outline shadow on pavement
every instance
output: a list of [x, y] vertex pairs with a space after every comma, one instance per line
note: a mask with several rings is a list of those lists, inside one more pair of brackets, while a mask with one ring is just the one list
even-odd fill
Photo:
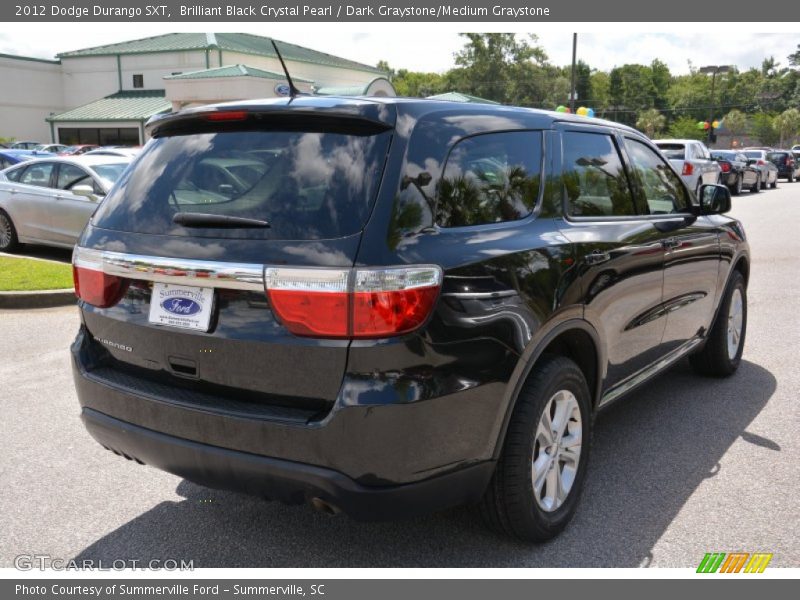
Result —
[[206, 489], [183, 480], [176, 490], [185, 500], [178, 502], [164, 502], [85, 548], [76, 559], [121, 559], [192, 559], [195, 567], [513, 567], [636, 567], [649, 564], [652, 548], [700, 483], [720, 472], [720, 459], [738, 437], [780, 452], [775, 442], [745, 431], [776, 390], [776, 379], [759, 365], [744, 361], [735, 377], [728, 379], [706, 379], [694, 375], [684, 362], [597, 417], [592, 460], [579, 513], [561, 537], [544, 545], [530, 546], [500, 538], [486, 531], [472, 510], [463, 508], [423, 518], [392, 523], [364, 524], [342, 517], [329, 518], [304, 507], [289, 507], [236, 494]]

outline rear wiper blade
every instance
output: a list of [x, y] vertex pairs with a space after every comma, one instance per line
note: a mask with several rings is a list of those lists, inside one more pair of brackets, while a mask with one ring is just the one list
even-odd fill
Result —
[[269, 228], [270, 224], [268, 221], [250, 218], [239, 217], [204, 213], [184, 212], [179, 212], [174, 215], [172, 220], [176, 224], [187, 227], [206, 228]]

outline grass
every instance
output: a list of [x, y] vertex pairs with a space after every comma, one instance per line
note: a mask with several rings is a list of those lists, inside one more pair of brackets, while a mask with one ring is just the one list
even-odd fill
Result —
[[70, 264], [66, 264], [32, 259], [0, 256], [0, 291], [27, 291], [61, 289], [73, 287], [72, 268]]

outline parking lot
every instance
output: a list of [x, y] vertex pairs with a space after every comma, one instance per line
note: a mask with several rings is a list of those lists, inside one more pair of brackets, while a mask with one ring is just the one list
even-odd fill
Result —
[[[2, 476], [0, 537], [3, 541], [0, 567], [10, 567], [19, 554], [43, 554], [63, 559], [194, 560], [195, 567], [639, 567], [695, 567], [707, 551], [773, 552], [772, 566], [800, 566], [800, 426], [798, 351], [800, 347], [800, 290], [797, 262], [800, 251], [800, 183], [780, 183], [779, 189], [735, 197], [733, 214], [745, 224], [753, 254], [749, 292], [750, 314], [743, 362], [737, 375], [727, 380], [699, 379], [684, 362], [597, 418], [594, 452], [581, 508], [566, 532], [552, 543], [534, 547], [510, 542], [487, 532], [469, 508], [404, 522], [365, 524], [231, 493], [204, 489], [174, 476], [128, 462], [100, 448], [83, 429], [70, 375], [68, 348], [79, 323], [75, 307], [0, 312], [0, 405], [2, 409], [0, 472]], [[68, 252], [47, 255], [68, 258]]]

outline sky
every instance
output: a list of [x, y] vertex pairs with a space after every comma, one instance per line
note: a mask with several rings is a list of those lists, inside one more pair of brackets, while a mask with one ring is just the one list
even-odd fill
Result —
[[[637, 33], [611, 36], [598, 31], [578, 34], [578, 57], [597, 69], [606, 70], [630, 62], [646, 64], [657, 58], [665, 62], [673, 74], [687, 74], [690, 60], [695, 67], [711, 64], [735, 64], [741, 68], [758, 67], [766, 56], [773, 56], [785, 66], [787, 55], [797, 49], [799, 40], [796, 33], [749, 33], [744, 30], [706, 31], [703, 24], [659, 24], [665, 28], [672, 26], [681, 33], [648, 32], [636, 26]], [[279, 28], [269, 23], [227, 23], [213, 27], [213, 31], [240, 31], [264, 35], [373, 65], [383, 58], [395, 69], [443, 72], [453, 66], [453, 56], [464, 44], [457, 32], [475, 24], [369, 25], [353, 23], [341, 24], [282, 24]], [[62, 25], [15, 23], [13, 29], [0, 27], [0, 53], [50, 58], [61, 52], [177, 31], [211, 31], [213, 24], [139, 23], [110, 23], [106, 24], [72, 23], [67, 31]], [[570, 64], [572, 39], [568, 23], [538, 33], [539, 40], [554, 65]], [[413, 36], [408, 35], [411, 27], [415, 29]]]

